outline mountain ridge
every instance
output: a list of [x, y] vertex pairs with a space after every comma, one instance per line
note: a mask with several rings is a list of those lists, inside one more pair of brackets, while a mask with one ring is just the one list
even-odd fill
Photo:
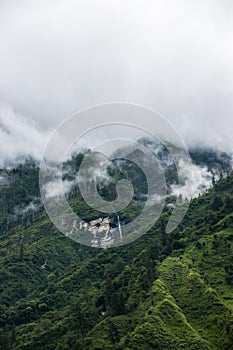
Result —
[[[0, 329], [0, 348], [17, 350], [62, 349], [132, 349], [179, 349], [228, 350], [233, 349], [233, 295], [231, 290], [233, 282], [233, 263], [232, 259], [233, 245], [233, 174], [229, 174], [224, 178], [220, 179], [205, 193], [191, 200], [188, 212], [179, 227], [169, 234], [164, 231], [172, 209], [165, 207], [163, 214], [153, 227], [143, 236], [129, 245], [101, 250], [80, 245], [67, 238], [56, 230], [43, 210], [33, 213], [34, 217], [8, 227], [0, 238]], [[31, 183], [30, 171], [26, 168], [21, 170], [25, 177], [25, 183]], [[80, 206], [75, 195], [70, 199], [74, 206]], [[34, 167], [32, 179], [38, 174]], [[20, 190], [19, 200], [25, 199]], [[128, 210], [128, 215], [132, 215], [133, 208]]]

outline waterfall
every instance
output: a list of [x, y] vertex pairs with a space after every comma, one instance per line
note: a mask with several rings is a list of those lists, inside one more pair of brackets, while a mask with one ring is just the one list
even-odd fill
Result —
[[122, 240], [122, 230], [119, 216], [117, 216], [118, 222], [118, 227], [120, 236], [120, 240]]

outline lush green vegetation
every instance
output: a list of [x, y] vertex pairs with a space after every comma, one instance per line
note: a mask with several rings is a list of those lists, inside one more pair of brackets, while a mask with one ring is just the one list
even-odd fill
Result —
[[[29, 172], [15, 172], [15, 187], [1, 186], [2, 207], [1, 212], [2, 225], [0, 245], [0, 349], [20, 350], [99, 349], [114, 349], [137, 350], [158, 349], [229, 350], [233, 348], [233, 175], [229, 175], [221, 180], [207, 193], [191, 201], [189, 209], [181, 225], [170, 234], [165, 234], [165, 226], [172, 209], [166, 208], [158, 221], [148, 233], [132, 244], [118, 248], [102, 250], [81, 246], [57, 232], [41, 208], [29, 215], [24, 213], [23, 218], [17, 221], [12, 208], [20, 203], [25, 207], [29, 204], [31, 199], [37, 196], [37, 182], [38, 169], [32, 166]], [[76, 192], [70, 198], [72, 206], [78, 210], [83, 210]], [[135, 214], [135, 208], [131, 207], [125, 213], [125, 218]], [[12, 181], [12, 170], [8, 170], [8, 181]], [[90, 218], [97, 214], [89, 211]], [[10, 192], [14, 192], [14, 197], [9, 197]], [[10, 225], [14, 216], [15, 222]]]

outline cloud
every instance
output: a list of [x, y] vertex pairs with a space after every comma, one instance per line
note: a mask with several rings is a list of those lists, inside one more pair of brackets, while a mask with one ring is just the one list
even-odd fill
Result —
[[0, 186], [4, 185], [8, 185], [8, 181], [4, 176], [0, 176]]
[[18, 157], [19, 159], [23, 156], [31, 156], [36, 159], [40, 159], [44, 147], [50, 133], [50, 132], [40, 129], [38, 125], [33, 121], [12, 110], [9, 106], [3, 105], [0, 108], [0, 166], [7, 162], [15, 161]]
[[27, 214], [29, 212], [33, 212], [40, 211], [38, 210], [42, 207], [40, 205], [33, 202], [31, 202], [24, 208], [23, 208], [19, 206], [15, 207], [14, 210], [15, 215], [20, 216]]
[[58, 197], [63, 194], [67, 194], [71, 190], [72, 184], [72, 182], [66, 180], [62, 182], [62, 188], [58, 179], [54, 179], [46, 184], [44, 188], [46, 195], [47, 198], [51, 198]]
[[[10, 135], [1, 130], [1, 156], [13, 156], [14, 148], [20, 152], [31, 152], [36, 155], [44, 143], [45, 137], [41, 129], [50, 130], [78, 110], [98, 103], [116, 101], [126, 101], [144, 105], [157, 110], [169, 119], [189, 144], [200, 143], [217, 146], [228, 150], [233, 148], [232, 130], [233, 124], [232, 114], [233, 110], [233, 42], [233, 5], [231, 1], [225, 0], [221, 1], [211, 0], [202, 1], [168, 0], [149, 1], [135, 0], [66, 1], [62, 0], [41, 1], [25, 0], [2, 0], [0, 6], [0, 40], [1, 44], [0, 67], [0, 100], [12, 106], [16, 114], [1, 108], [1, 117], [5, 127], [10, 129]], [[27, 121], [22, 115], [28, 116]]]
[[212, 186], [212, 180], [213, 174], [205, 167], [198, 166], [192, 163], [186, 163], [181, 159], [178, 165], [181, 175], [181, 180], [184, 184], [180, 184], [176, 185], [176, 184], [171, 185], [171, 194], [177, 196], [181, 195], [183, 199], [187, 199], [189, 200], [198, 196], [199, 194], [203, 193]]

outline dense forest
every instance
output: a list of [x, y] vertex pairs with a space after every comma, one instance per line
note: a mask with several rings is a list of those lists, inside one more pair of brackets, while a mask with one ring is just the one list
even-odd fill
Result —
[[[99, 249], [80, 245], [57, 231], [49, 219], [40, 200], [38, 177], [39, 170], [38, 165], [31, 160], [15, 167], [1, 169], [0, 174], [0, 320], [0, 349], [19, 350], [64, 350], [68, 349], [99, 350], [105, 349], [144, 350], [156, 349], [233, 350], [233, 175], [230, 170], [229, 159], [225, 154], [218, 157], [213, 151], [192, 150], [191, 155], [194, 163], [207, 166], [210, 170], [217, 166], [219, 170], [219, 179], [213, 176], [212, 187], [192, 200], [184, 219], [177, 229], [168, 234], [165, 229], [172, 210], [172, 206], [166, 205], [162, 214], [151, 230], [133, 243], [117, 248]], [[134, 204], [144, 192], [140, 174], [132, 167], [126, 171], [131, 174], [135, 180], [135, 185], [140, 184], [139, 192], [135, 194], [134, 203], [121, 213], [123, 223], [132, 219], [140, 208]], [[69, 196], [70, 203], [73, 208], [82, 213], [86, 220], [97, 218], [97, 213], [84, 206], [77, 188], [73, 188]], [[99, 191], [108, 200], [114, 194], [114, 185], [100, 186]], [[82, 159], [82, 155], [77, 155], [66, 165], [77, 171]], [[172, 165], [167, 168], [167, 181], [176, 181]], [[116, 172], [114, 174], [116, 181], [122, 175]]]

